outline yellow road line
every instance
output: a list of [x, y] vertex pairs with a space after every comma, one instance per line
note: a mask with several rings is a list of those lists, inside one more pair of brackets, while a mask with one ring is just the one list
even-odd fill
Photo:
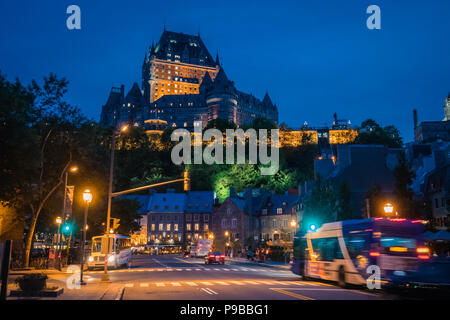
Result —
[[305, 300], [315, 300], [315, 299], [308, 297], [295, 293], [290, 292], [282, 289], [271, 289], [271, 290], [287, 295], [291, 296], [298, 299]]
[[199, 286], [194, 282], [185, 282], [190, 286]]
[[195, 262], [192, 262], [178, 258], [174, 258], [176, 259], [183, 262], [191, 264], [195, 264]]
[[223, 281], [214, 281], [217, 283], [223, 285], [229, 286], [229, 284]]

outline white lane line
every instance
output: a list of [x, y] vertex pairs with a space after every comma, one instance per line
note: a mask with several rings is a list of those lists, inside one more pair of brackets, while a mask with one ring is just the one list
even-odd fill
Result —
[[257, 285], [260, 284], [254, 281], [248, 280], [243, 281], [250, 284], [254, 284]]
[[223, 281], [216, 281], [214, 282], [222, 285], [228, 286], [231, 285]]
[[201, 271], [203, 269], [198, 268], [194, 269], [197, 271]]
[[239, 269], [230, 269], [233, 271], [239, 271]]
[[134, 283], [128, 283], [124, 285], [126, 286], [125, 287], [131, 288], [134, 287]]
[[185, 282], [190, 286], [199, 286], [194, 282]]
[[289, 282], [287, 281], [277, 281], [273, 280], [272, 283], [284, 285], [289, 285]]
[[214, 285], [214, 284], [210, 282], [205, 281], [203, 282], [199, 282], [205, 285], [210, 285], [210, 286]]
[[172, 286], [180, 286], [182, 285], [178, 282], [172, 282], [172, 284], [171, 282]]
[[174, 269], [169, 268], [167, 269], [165, 270], [167, 271], [174, 271]]
[[159, 287], [164, 287], [165, 285], [166, 284], [159, 282], [161, 283], [156, 283], [156, 286]]
[[266, 284], [270, 285], [275, 284], [270, 281], [266, 281], [258, 280], [258, 282], [265, 284]]
[[244, 283], [237, 281], [228, 281], [231, 283], [239, 285], [244, 285]]
[[156, 259], [152, 259], [153, 261], [160, 265], [164, 267], [169, 268], [169, 266], [165, 264], [162, 263]]
[[159, 271], [160, 272], [165, 270], [163, 269], [157, 269], [157, 271]]
[[214, 268], [215, 271], [219, 271], [222, 270], [218, 268]]
[[187, 268], [184, 270], [188, 271], [192, 271], [192, 269], [191, 268]]
[[182, 271], [182, 269], [181, 268], [177, 268], [176, 271]]
[[299, 285], [305, 285], [314, 286], [318, 286], [317, 284], [309, 283], [311, 282], [299, 281], [290, 281], [293, 283]]
[[214, 294], [216, 294], [217, 296], [218, 293], [208, 288], [202, 288], [200, 289], [206, 292], [211, 295]]
[[230, 269], [226, 268], [221, 269], [225, 271], [230, 271]]
[[149, 284], [147, 283], [140, 283], [140, 287], [149, 287]]
[[364, 292], [359, 291], [355, 290], [349, 290], [338, 288], [293, 288], [288, 288], [285, 287], [281, 288], [268, 288], [271, 289], [279, 289], [293, 291], [297, 290], [300, 291], [345, 291], [357, 294], [363, 294], [375, 297], [378, 297], [378, 295]]

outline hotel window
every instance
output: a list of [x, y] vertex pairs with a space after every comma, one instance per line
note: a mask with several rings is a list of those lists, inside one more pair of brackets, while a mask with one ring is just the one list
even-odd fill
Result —
[[159, 231], [163, 231], [163, 225], [161, 222], [159, 225]]
[[262, 211], [263, 216], [264, 215], [267, 215], [267, 208], [264, 208]]
[[232, 208], [227, 208], [227, 215], [231, 215], [231, 211], [232, 213], [231, 209]]
[[166, 231], [170, 231], [171, 229], [171, 224], [167, 224], [166, 227]]
[[155, 236], [153, 233], [150, 238], [151, 241], [154, 241], [155, 240]]
[[204, 230], [206, 233], [209, 229], [209, 226], [206, 222], [204, 225]]
[[186, 225], [186, 229], [187, 231], [191, 231], [191, 224], [189, 223], [187, 224]]
[[155, 224], [152, 224], [151, 227], [151, 231], [155, 231]]
[[189, 232], [187, 235], [187, 239], [190, 240], [192, 236]]
[[226, 228], [227, 226], [227, 224], [226, 219], [222, 219], [221, 222], [221, 226], [222, 228]]
[[199, 238], [199, 234], [197, 233], [194, 234], [194, 239], [198, 240], [197, 239]]
[[283, 209], [281, 208], [277, 208], [277, 214], [282, 214], [283, 213]]
[[178, 231], [178, 224], [174, 224], [174, 231]]
[[231, 226], [232, 228], [236, 228], [237, 226], [237, 219], [235, 218], [233, 218], [231, 222]]
[[275, 228], [276, 228], [276, 221], [274, 218], [272, 221], [272, 227]]
[[199, 229], [199, 225], [197, 222], [194, 226], [195, 231], [198, 231]]
[[194, 214], [194, 221], [199, 221], [199, 215], [198, 214]]
[[204, 222], [209, 222], [209, 216], [210, 215], [206, 214], [203, 216]]
[[[186, 217], [186, 221], [189, 222], [192, 220], [192, 215], [191, 214], [187, 214]], [[190, 208], [190, 205], [187, 206]]]

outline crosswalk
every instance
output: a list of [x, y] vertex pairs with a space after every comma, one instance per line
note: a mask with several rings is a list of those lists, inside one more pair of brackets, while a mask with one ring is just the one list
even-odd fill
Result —
[[[208, 271], [231, 272], [267, 272], [281, 274], [292, 274], [292, 272], [288, 270], [276, 270], [264, 268], [217, 268], [211, 267], [189, 268], [171, 268], [131, 268], [125, 269], [113, 270], [107, 271], [113, 273], [138, 272], [201, 272]], [[104, 272], [100, 270], [95, 271], [88, 271], [88, 273], [96, 274]]]
[[256, 286], [268, 285], [273, 286], [281, 286], [285, 287], [290, 286], [331, 286], [329, 285], [318, 282], [308, 281], [290, 281], [268, 280], [251, 279], [249, 280], [212, 280], [190, 281], [178, 281], [156, 282], [132, 282], [124, 284], [124, 288], [137, 288], [166, 287], [203, 287], [226, 286], [249, 286], [247, 285]]

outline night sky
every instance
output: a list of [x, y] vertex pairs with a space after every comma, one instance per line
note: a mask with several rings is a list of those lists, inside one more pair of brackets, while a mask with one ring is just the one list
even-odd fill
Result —
[[[406, 142], [413, 138], [412, 108], [418, 108], [419, 121], [442, 119], [444, 100], [450, 90], [450, 1], [363, 0], [293, 1], [176, 1], [101, 1], [63, 0], [53, 1], [0, 1], [0, 70], [11, 80], [17, 77], [26, 84], [32, 79], [40, 79], [51, 71], [70, 80], [68, 102], [79, 106], [88, 117], [98, 121], [102, 106], [106, 101], [111, 87], [124, 84], [127, 92], [134, 81], [141, 85], [141, 67], [144, 55], [151, 43], [159, 40], [165, 22], [167, 30], [192, 34], [200, 33], [213, 58], [218, 50], [225, 72], [235, 83], [238, 89], [253, 94], [262, 99], [267, 90], [279, 109], [279, 120], [297, 129], [305, 121], [314, 126], [329, 125], [333, 119], [333, 113], [337, 112], [339, 118], [350, 119], [356, 126], [369, 117], [384, 125], [396, 124]], [[81, 30], [67, 30], [66, 25], [66, 7], [72, 3], [81, 7]], [[366, 26], [366, 9], [371, 3], [381, 7], [381, 30], [368, 30]]]

